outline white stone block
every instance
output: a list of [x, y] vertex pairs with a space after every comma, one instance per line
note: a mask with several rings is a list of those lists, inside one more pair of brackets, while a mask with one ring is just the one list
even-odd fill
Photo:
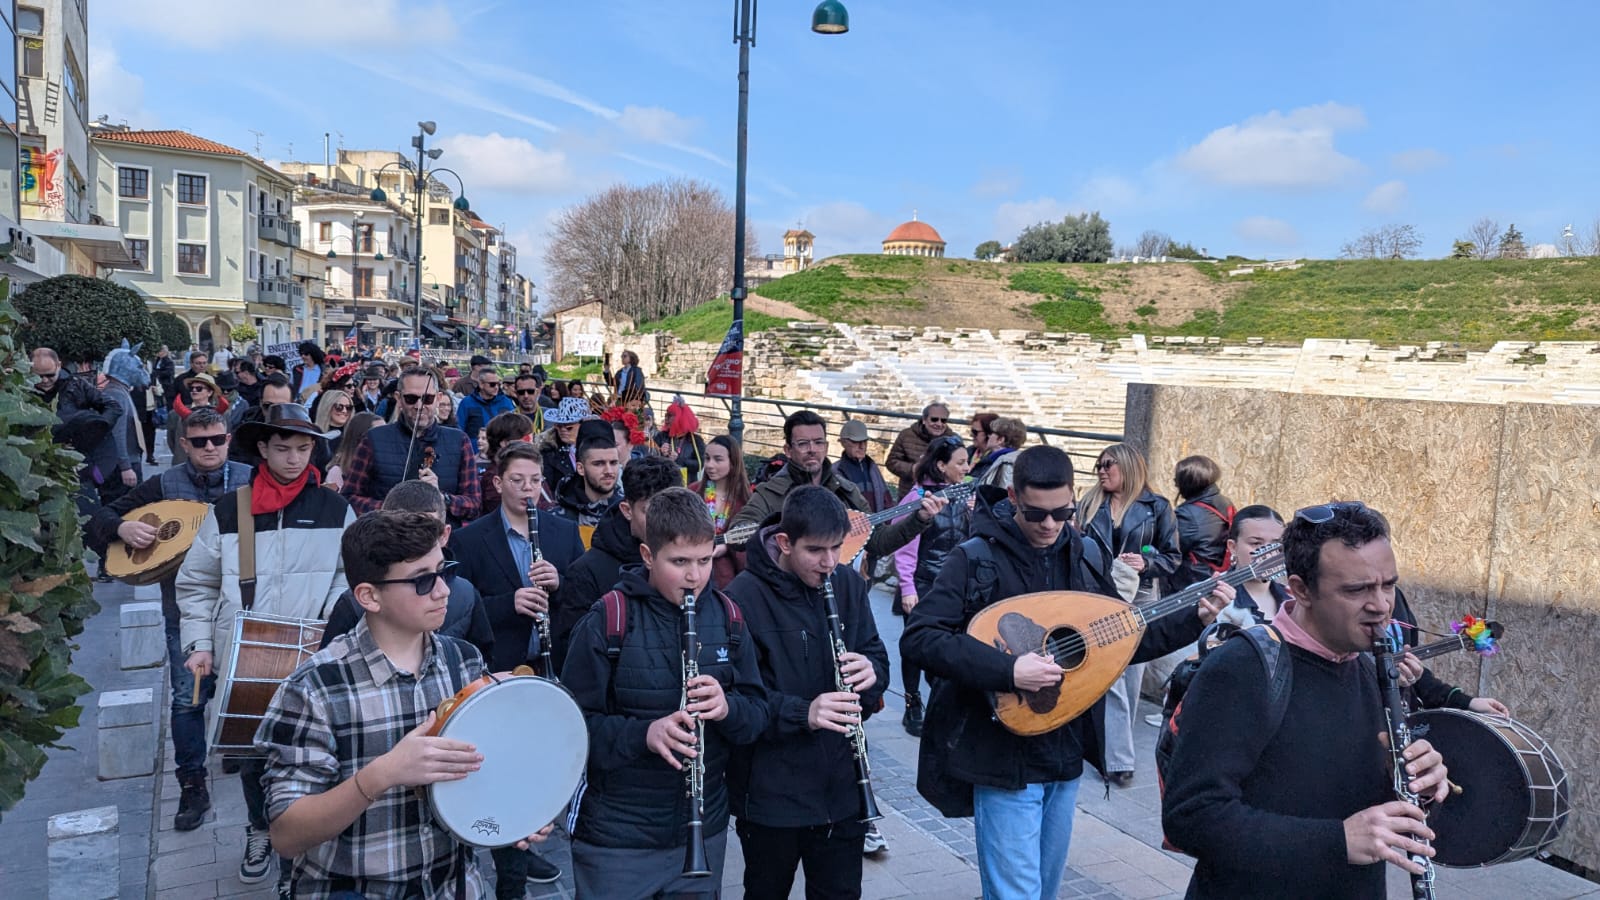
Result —
[[159, 601], [124, 603], [120, 610], [120, 666], [125, 670], [156, 667], [162, 665], [167, 657], [164, 622]]
[[118, 897], [120, 881], [119, 824], [117, 807], [110, 806], [60, 814], [50, 818], [47, 823], [48, 893], [50, 900], [108, 900]]
[[154, 601], [159, 603], [161, 599], [160, 586], [160, 582], [143, 585], [138, 585], [134, 587], [134, 599], [137, 601]]
[[101, 693], [99, 697], [97, 731], [98, 757], [98, 777], [103, 780], [149, 775], [154, 772], [157, 764], [157, 742], [158, 732], [155, 714], [153, 688], [139, 689]]

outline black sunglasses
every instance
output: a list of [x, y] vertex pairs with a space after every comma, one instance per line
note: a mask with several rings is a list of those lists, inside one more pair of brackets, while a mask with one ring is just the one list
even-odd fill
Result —
[[1052, 509], [1034, 508], [1019, 505], [1019, 510], [1025, 521], [1036, 524], [1042, 522], [1047, 518], [1051, 518], [1060, 523], [1065, 523], [1075, 516], [1077, 509], [1075, 505], [1067, 505]]
[[1359, 501], [1342, 501], [1308, 507], [1297, 510], [1294, 516], [1295, 520], [1302, 520], [1313, 525], [1320, 525], [1331, 521], [1340, 510], [1361, 510], [1366, 509], [1365, 504]]
[[408, 584], [412, 585], [418, 596], [426, 596], [432, 592], [438, 580], [442, 578], [447, 585], [451, 584], [457, 573], [458, 563], [453, 561], [446, 561], [439, 570], [422, 574], [413, 578], [376, 580], [369, 583], [378, 586], [396, 584]]
[[515, 393], [519, 396], [532, 396], [541, 394], [543, 392], [538, 389], [518, 389]]
[[1108, 470], [1116, 465], [1115, 460], [1100, 460], [1095, 464], [1094, 469], [1096, 471], [1104, 471]]
[[432, 393], [420, 395], [407, 393], [402, 395], [402, 399], [405, 405], [415, 405], [419, 403], [429, 405], [434, 403], [437, 395]]
[[229, 439], [229, 435], [226, 433], [222, 434], [194, 437], [185, 437], [190, 446], [197, 450], [205, 448], [208, 444], [213, 447], [220, 447], [226, 444]]
[[933, 417], [929, 416], [927, 420], [931, 423], [944, 423], [948, 422], [948, 417]]

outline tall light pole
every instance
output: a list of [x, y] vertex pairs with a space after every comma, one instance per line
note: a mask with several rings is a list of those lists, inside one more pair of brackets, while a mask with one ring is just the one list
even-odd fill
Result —
[[[748, 130], [749, 52], [756, 39], [756, 0], [736, 0], [734, 41], [739, 45], [738, 93], [733, 284], [730, 294], [733, 308], [733, 326], [729, 333], [737, 336], [741, 357], [743, 346], [744, 304], [746, 297], [745, 258], [747, 144]], [[841, 0], [822, 0], [812, 14], [812, 31], [821, 34], [841, 34], [849, 31], [848, 14]], [[743, 446], [742, 394], [743, 390], [742, 363], [739, 390], [730, 397], [729, 433]]]
[[[453, 204], [456, 210], [465, 212], [470, 209], [460, 176], [453, 171], [442, 167], [426, 168], [426, 160], [437, 161], [443, 153], [442, 148], [426, 149], [426, 138], [436, 133], [436, 122], [422, 121], [418, 123], [419, 133], [410, 140], [416, 151], [416, 162], [413, 171], [414, 216], [416, 235], [416, 244], [412, 261], [413, 305], [413, 345], [421, 353], [422, 297], [421, 269], [424, 228], [425, 196], [432, 172], [448, 172], [456, 177], [461, 190]], [[376, 182], [369, 198], [376, 202], [387, 202], [387, 195]], [[406, 162], [402, 160], [401, 167], [406, 167]], [[383, 169], [374, 175], [381, 175]]]

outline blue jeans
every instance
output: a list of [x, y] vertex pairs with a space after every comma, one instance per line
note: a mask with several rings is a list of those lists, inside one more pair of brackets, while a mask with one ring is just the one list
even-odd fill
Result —
[[984, 900], [1045, 900], [1055, 898], [1066, 866], [1080, 778], [1069, 781], [1029, 785], [1016, 791], [980, 786], [974, 789], [976, 845]]
[[208, 675], [202, 679], [199, 705], [192, 705], [194, 681], [193, 674], [183, 666], [187, 657], [182, 651], [178, 621], [170, 615], [164, 618], [166, 644], [169, 656], [171, 695], [170, 722], [177, 776], [180, 782], [189, 777], [203, 777], [206, 773], [206, 739], [205, 708], [215, 689], [216, 675]]

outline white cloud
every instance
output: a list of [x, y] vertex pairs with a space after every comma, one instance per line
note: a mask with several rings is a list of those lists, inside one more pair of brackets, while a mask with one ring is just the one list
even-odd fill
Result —
[[464, 106], [506, 118], [551, 133], [560, 132], [559, 127], [547, 121], [530, 116], [448, 81], [408, 74], [391, 68], [353, 60], [346, 60], [350, 65], [377, 76], [411, 88], [425, 92]]
[[1367, 211], [1385, 214], [1397, 212], [1408, 201], [1408, 192], [1406, 184], [1400, 180], [1391, 180], [1379, 185], [1370, 192], [1361, 204]]
[[1068, 215], [1076, 214], [1077, 209], [1051, 197], [1042, 197], [1027, 201], [1002, 203], [994, 214], [994, 232], [1001, 243], [1011, 243], [1024, 228], [1045, 221], [1055, 222]]
[[809, 208], [802, 213], [803, 227], [817, 235], [817, 258], [845, 253], [875, 253], [880, 251], [882, 241], [896, 223], [854, 201], [833, 201]]
[[1072, 204], [1079, 209], [1105, 212], [1129, 207], [1137, 204], [1140, 198], [1140, 190], [1137, 184], [1126, 178], [1114, 175], [1093, 176], [1085, 182], [1074, 195]]
[[1021, 187], [1023, 179], [1020, 171], [1014, 168], [985, 170], [969, 190], [972, 196], [982, 199], [989, 199], [1014, 195]]
[[1228, 187], [1279, 189], [1312, 189], [1339, 184], [1364, 170], [1358, 161], [1338, 151], [1333, 144], [1336, 133], [1364, 127], [1366, 120], [1360, 108], [1331, 103], [1298, 108], [1284, 114], [1275, 110], [1211, 132], [1201, 142], [1177, 155], [1177, 166], [1206, 181]]
[[88, 79], [93, 86], [91, 116], [107, 115], [113, 123], [125, 121], [135, 129], [147, 129], [160, 125], [158, 117], [145, 106], [144, 79], [122, 67], [116, 48], [98, 39], [91, 42]]
[[643, 107], [630, 105], [624, 108], [615, 121], [622, 130], [635, 137], [645, 141], [664, 144], [685, 139], [697, 127], [695, 123], [661, 107]]
[[95, 6], [96, 26], [110, 25], [160, 36], [161, 40], [210, 51], [241, 42], [262, 46], [291, 41], [296, 47], [325, 46], [347, 49], [352, 46], [389, 48], [437, 43], [453, 39], [458, 31], [446, 3], [414, 4], [393, 0], [370, 0], [364, 3], [343, 3], [324, 0], [274, 0], [268, 13], [261, 4], [210, 0], [121, 0]]
[[1391, 166], [1401, 172], [1412, 174], [1419, 173], [1443, 167], [1449, 163], [1449, 157], [1440, 151], [1430, 148], [1416, 148], [1392, 154], [1390, 160]]
[[1300, 238], [1295, 228], [1285, 220], [1264, 216], [1253, 216], [1242, 220], [1235, 226], [1235, 232], [1242, 240], [1277, 246], [1293, 246], [1299, 244]]
[[524, 138], [506, 136], [493, 132], [485, 135], [454, 134], [441, 136], [436, 143], [444, 149], [451, 168], [459, 171], [469, 191], [481, 193], [500, 191], [520, 193], [557, 193], [569, 191], [574, 187], [574, 175], [564, 152], [539, 148]]

